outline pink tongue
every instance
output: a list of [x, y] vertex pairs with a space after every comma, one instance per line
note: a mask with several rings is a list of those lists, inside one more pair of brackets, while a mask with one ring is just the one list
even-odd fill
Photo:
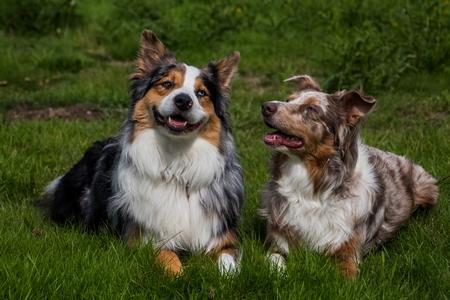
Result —
[[303, 146], [303, 141], [299, 139], [295, 138], [290, 138], [282, 134], [278, 133], [269, 133], [264, 136], [264, 142], [269, 145], [274, 146], [278, 146], [283, 145], [292, 148], [298, 148]]
[[182, 120], [176, 119], [169, 117], [168, 121], [168, 125], [175, 128], [179, 129], [183, 129], [187, 126], [187, 122], [186, 120]]
[[264, 142], [270, 145], [278, 146], [283, 144], [283, 140], [282, 136], [276, 133], [269, 133], [264, 136]]

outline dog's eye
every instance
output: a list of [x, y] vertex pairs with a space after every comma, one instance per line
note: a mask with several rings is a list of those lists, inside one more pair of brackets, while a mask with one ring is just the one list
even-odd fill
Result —
[[165, 81], [161, 83], [161, 86], [166, 89], [169, 89], [173, 87], [174, 85], [172, 81]]
[[201, 90], [203, 89], [196, 91], [196, 96], [200, 98], [203, 97], [205, 97], [207, 95], [205, 90]]
[[318, 111], [316, 107], [312, 105], [307, 105], [305, 109], [307, 113], [317, 113]]

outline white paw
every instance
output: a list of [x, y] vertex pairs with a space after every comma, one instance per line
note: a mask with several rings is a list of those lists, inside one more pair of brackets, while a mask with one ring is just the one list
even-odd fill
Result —
[[238, 270], [238, 264], [234, 257], [232, 255], [225, 253], [223, 253], [219, 256], [218, 261], [218, 266], [219, 270], [222, 275], [230, 275], [234, 274], [239, 271]]
[[281, 273], [283, 273], [286, 269], [286, 265], [284, 257], [281, 254], [277, 253], [273, 253], [268, 256], [269, 263], [272, 270], [273, 269]]

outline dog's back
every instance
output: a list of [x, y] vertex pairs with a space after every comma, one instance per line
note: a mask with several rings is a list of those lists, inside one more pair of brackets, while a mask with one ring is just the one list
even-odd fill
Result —
[[89, 197], [89, 199], [107, 199], [111, 193], [111, 170], [114, 164], [112, 163], [117, 153], [116, 138], [110, 138], [105, 140], [96, 142], [85, 152], [83, 156], [68, 172], [52, 181], [47, 187], [39, 204], [50, 218], [56, 222], [61, 223], [76, 219], [82, 219], [89, 228], [93, 229], [102, 221], [106, 218], [106, 208], [100, 201], [87, 203], [88, 199], [87, 194], [93, 191], [92, 187], [94, 180], [96, 183], [95, 192], [104, 194], [100, 197]]
[[438, 194], [438, 188], [436, 184], [436, 180], [420, 166], [413, 163], [404, 157], [388, 152], [382, 151], [372, 147], [367, 147], [369, 157], [369, 161], [377, 178], [378, 188], [371, 215], [367, 221], [368, 239], [376, 244], [380, 244], [391, 238], [396, 231], [404, 224], [414, 210], [419, 207], [426, 208], [432, 206], [437, 202]]

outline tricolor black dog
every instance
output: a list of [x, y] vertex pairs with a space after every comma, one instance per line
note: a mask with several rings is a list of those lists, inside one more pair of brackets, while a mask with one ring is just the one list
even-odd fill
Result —
[[180, 274], [182, 267], [176, 251], [202, 251], [216, 256], [221, 271], [228, 272], [236, 270], [240, 257], [237, 245], [237, 228], [243, 197], [243, 177], [236, 153], [227, 112], [230, 84], [236, 72], [240, 56], [237, 52], [219, 61], [210, 63], [202, 69], [179, 62], [166, 48], [151, 31], [145, 30], [142, 35], [136, 71], [131, 78], [131, 103], [128, 116], [119, 135], [93, 144], [69, 171], [49, 184], [44, 194], [42, 204], [49, 216], [57, 222], [65, 222], [70, 219], [79, 219], [87, 228], [95, 230], [105, 223], [114, 228], [127, 243], [132, 244], [137, 241], [152, 242], [159, 251], [156, 259], [172, 274]]
[[315, 250], [326, 253], [336, 259], [344, 274], [353, 277], [357, 274], [359, 260], [367, 251], [391, 238], [406, 221], [417, 207], [427, 207], [436, 203], [438, 196], [436, 181], [423, 168], [400, 156], [370, 147], [362, 143], [359, 137], [360, 125], [375, 105], [375, 99], [356, 91], [343, 91], [332, 94], [323, 93], [316, 82], [310, 76], [300, 75], [286, 80], [296, 84], [297, 90], [284, 101], [271, 101], [263, 104], [262, 113], [265, 123], [276, 131], [265, 135], [264, 142], [275, 152], [272, 161], [272, 177], [266, 187], [262, 201], [262, 213], [267, 221], [267, 241], [270, 246], [270, 261], [282, 269], [289, 250], [304, 244]]

